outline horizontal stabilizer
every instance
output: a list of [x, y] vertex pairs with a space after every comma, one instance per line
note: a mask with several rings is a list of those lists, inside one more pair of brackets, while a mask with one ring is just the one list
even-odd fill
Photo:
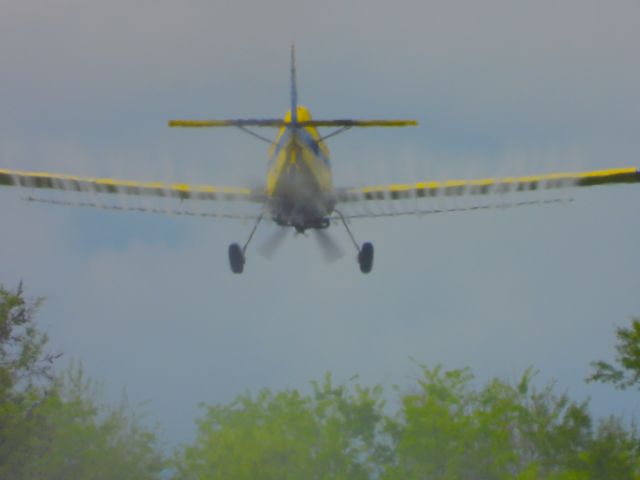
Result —
[[335, 120], [312, 120], [298, 123], [302, 126], [319, 127], [396, 127], [415, 126], [418, 124], [416, 120], [363, 120], [341, 119], [337, 119]]
[[418, 121], [412, 120], [361, 120], [345, 119], [323, 120], [314, 120], [302, 121], [295, 123], [279, 119], [230, 119], [228, 120], [172, 120], [168, 122], [170, 127], [198, 128], [217, 127], [273, 127], [280, 128], [295, 125], [299, 127], [395, 127], [416, 126]]
[[227, 120], [169, 120], [169, 127], [201, 128], [214, 127], [282, 127], [287, 124], [281, 119], [231, 119]]

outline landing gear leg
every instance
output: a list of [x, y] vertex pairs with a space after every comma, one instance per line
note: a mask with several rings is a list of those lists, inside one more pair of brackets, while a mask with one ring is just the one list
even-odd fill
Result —
[[357, 258], [360, 270], [363, 274], [367, 274], [371, 272], [373, 266], [374, 252], [373, 244], [369, 242], [364, 242], [361, 248], [352, 233], [343, 214], [337, 210], [333, 210], [338, 214], [358, 253]]
[[242, 248], [238, 243], [234, 243], [229, 246], [228, 252], [231, 271], [235, 274], [242, 274], [246, 260], [245, 253], [249, 244], [251, 241], [264, 215], [260, 213], [246, 242]]

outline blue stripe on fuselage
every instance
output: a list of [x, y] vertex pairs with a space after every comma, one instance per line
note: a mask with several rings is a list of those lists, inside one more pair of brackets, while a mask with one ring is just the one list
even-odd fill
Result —
[[[328, 158], [322, 151], [319, 146], [317, 141], [313, 139], [312, 135], [304, 128], [298, 128], [295, 132], [297, 139], [301, 142], [303, 147], [308, 147], [314, 154], [318, 158], [323, 162], [325, 166], [330, 167], [330, 163]], [[293, 133], [291, 128], [287, 128], [287, 129], [278, 142], [275, 147], [274, 152], [270, 160], [272, 162], [276, 160], [280, 152], [290, 144], [292, 133]]]
[[270, 159], [270, 163], [272, 163], [277, 159], [279, 154], [284, 147], [285, 149], [290, 140], [291, 133], [288, 128], [282, 135], [278, 142], [275, 146], [273, 154]]
[[328, 166], [328, 159], [323, 153], [320, 148], [318, 144], [307, 130], [302, 129], [297, 131], [298, 137], [306, 147], [310, 148], [315, 155], [322, 160], [324, 164]]

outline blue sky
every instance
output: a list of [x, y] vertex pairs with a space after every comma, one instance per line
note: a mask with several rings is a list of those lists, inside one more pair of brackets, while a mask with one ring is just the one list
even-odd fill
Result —
[[[640, 118], [640, 65], [637, 61], [640, 6], [634, 1], [487, 2], [361, 1], [293, 2], [114, 1], [4, 2], [0, 19], [1, 102], [0, 115], [0, 166], [94, 176], [223, 184], [250, 184], [261, 178], [266, 168], [266, 146], [235, 131], [172, 131], [165, 126], [169, 118], [273, 117], [288, 109], [288, 43], [297, 41], [300, 100], [318, 117], [417, 118], [421, 126], [409, 129], [352, 131], [330, 141], [336, 185], [462, 177], [508, 175], [640, 165], [638, 145]], [[640, 313], [637, 289], [640, 194], [637, 185], [566, 192], [571, 204], [466, 214], [353, 222], [352, 228], [361, 241], [372, 240], [377, 248], [373, 275], [359, 274], [346, 234], [337, 227], [333, 233], [349, 253], [338, 263], [325, 266], [313, 240], [293, 236], [270, 261], [251, 250], [244, 276], [231, 276], [225, 255], [228, 243], [245, 240], [250, 224], [57, 207], [24, 203], [19, 190], [0, 190], [3, 224], [0, 281], [9, 286], [24, 278], [31, 294], [49, 297], [39, 317], [57, 349], [82, 362], [115, 399], [125, 385], [133, 403], [152, 400], [146, 410], [164, 426], [168, 445], [190, 440], [198, 402], [228, 401], [239, 393], [264, 387], [302, 389], [329, 369], [340, 382], [360, 373], [361, 382], [408, 385], [418, 372], [410, 360], [453, 367], [470, 366], [481, 380], [496, 375], [514, 379], [531, 365], [540, 369], [540, 381], [553, 378], [575, 398], [591, 397], [594, 412], [639, 415], [636, 395], [582, 382], [592, 360], [613, 356], [613, 327]], [[269, 234], [269, 226], [258, 232], [258, 242]], [[464, 200], [437, 207], [465, 205]]]

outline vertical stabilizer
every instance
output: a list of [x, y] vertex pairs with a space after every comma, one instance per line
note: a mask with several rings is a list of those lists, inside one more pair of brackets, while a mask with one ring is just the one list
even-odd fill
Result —
[[297, 108], [298, 104], [297, 93], [296, 70], [295, 63], [295, 45], [292, 41], [291, 48], [291, 86], [290, 84], [291, 90], [290, 94], [291, 98], [291, 122], [296, 125], [298, 121]]
[[169, 126], [174, 127], [198, 128], [205, 127], [237, 127], [268, 143], [272, 141], [248, 131], [246, 127], [259, 127], [290, 128], [294, 130], [298, 128], [319, 127], [338, 127], [339, 130], [322, 138], [328, 138], [353, 127], [400, 127], [417, 125], [416, 120], [383, 120], [371, 119], [367, 120], [341, 119], [320, 120], [312, 119], [307, 109], [298, 106], [298, 98], [295, 55], [295, 45], [292, 41], [290, 48], [290, 110], [283, 118], [257, 119], [253, 118], [214, 120], [169, 120]]

